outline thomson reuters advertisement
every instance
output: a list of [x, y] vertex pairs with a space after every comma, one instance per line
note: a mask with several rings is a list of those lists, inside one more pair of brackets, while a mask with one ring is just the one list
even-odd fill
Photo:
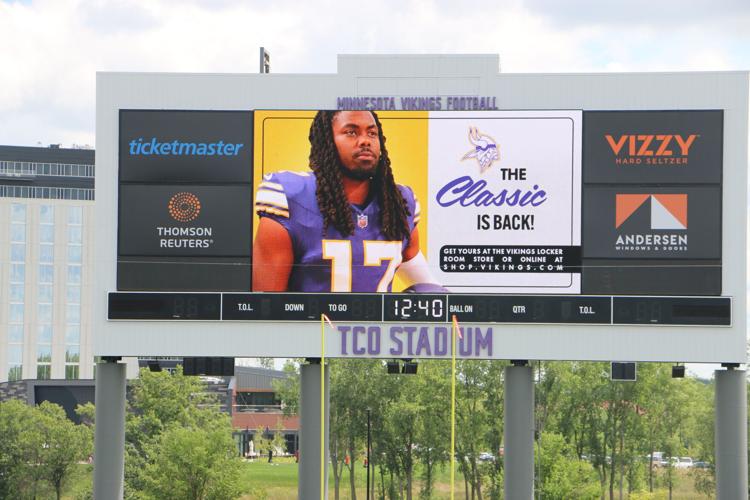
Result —
[[179, 256], [250, 256], [250, 230], [237, 231], [238, 227], [251, 227], [250, 215], [246, 209], [238, 209], [235, 200], [250, 199], [251, 191], [249, 186], [211, 186], [157, 185], [129, 185], [120, 187], [121, 205], [130, 207], [126, 217], [121, 217], [120, 228], [122, 234], [128, 236], [119, 239], [119, 253], [125, 256], [142, 255], [157, 256], [172, 255]]
[[[255, 111], [256, 224], [262, 231], [265, 218], [283, 227], [290, 238], [295, 260], [285, 289], [301, 291], [401, 291], [400, 270], [415, 256], [423, 260], [415, 274], [452, 291], [580, 293], [581, 111], [452, 113], [448, 112], [377, 112], [377, 119], [368, 111], [331, 113]], [[285, 239], [277, 241], [256, 234], [255, 273], [264, 273], [258, 243], [274, 246], [273, 255], [284, 251]], [[348, 227], [339, 227], [339, 212], [345, 212], [352, 222]], [[401, 223], [402, 233], [385, 237], [382, 233]], [[386, 205], [398, 200], [395, 210]]]

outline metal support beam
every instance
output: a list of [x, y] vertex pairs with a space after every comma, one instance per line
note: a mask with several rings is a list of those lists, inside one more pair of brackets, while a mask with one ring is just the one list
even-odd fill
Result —
[[715, 446], [716, 488], [717, 500], [748, 498], [748, 449], [747, 426], [747, 400], [746, 371], [731, 369], [725, 370], [716, 370], [715, 375], [716, 384], [715, 401]]
[[94, 498], [123, 499], [124, 467], [125, 415], [126, 389], [126, 365], [118, 362], [120, 358], [103, 358], [96, 366], [95, 395], [95, 403], [96, 411], [95, 415], [94, 484]]
[[515, 363], [505, 368], [504, 433], [504, 491], [506, 499], [532, 500], [534, 492], [534, 396], [533, 369], [520, 363]]
[[[302, 364], [300, 372], [300, 433], [298, 499], [304, 500], [320, 498], [321, 458], [320, 448], [321, 424], [321, 394], [320, 359], [316, 364]], [[325, 409], [324, 450], [324, 491], [328, 491], [329, 433], [329, 367], [325, 366], [325, 386], [324, 403]]]

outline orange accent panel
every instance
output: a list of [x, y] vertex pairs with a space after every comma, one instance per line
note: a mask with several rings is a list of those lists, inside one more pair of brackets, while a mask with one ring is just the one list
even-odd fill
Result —
[[649, 195], [647, 194], [616, 194], [616, 228], [619, 228], [622, 223], [626, 220], [648, 199]]
[[687, 194], [659, 194], [654, 196], [675, 218], [687, 228]]

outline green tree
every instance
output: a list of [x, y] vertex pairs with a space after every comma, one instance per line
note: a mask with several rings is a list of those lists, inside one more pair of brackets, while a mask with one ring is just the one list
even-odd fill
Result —
[[[386, 415], [392, 441], [394, 445], [393, 452], [398, 462], [398, 469], [403, 475], [405, 482], [402, 486], [406, 493], [406, 500], [412, 500], [413, 482], [413, 476], [416, 459], [414, 450], [417, 443], [417, 433], [418, 425], [417, 421], [420, 409], [419, 404], [409, 397], [413, 394], [411, 390], [404, 390], [401, 397], [389, 405]], [[413, 383], [410, 377], [404, 377], [404, 384]]]
[[271, 444], [274, 454], [282, 454], [286, 453], [286, 441], [283, 430], [283, 423], [281, 419], [278, 419], [276, 427], [273, 433]]
[[40, 482], [47, 481], [54, 489], [57, 499], [61, 498], [62, 488], [77, 462], [89, 457], [92, 447], [92, 436], [91, 429], [85, 426], [75, 424], [67, 419], [64, 411], [60, 406], [47, 402], [33, 408], [20, 401], [12, 400], [0, 404], [0, 486], [0, 498], [36, 498], [39, 492]]
[[486, 377], [485, 392], [486, 398], [483, 406], [487, 417], [487, 429], [486, 442], [489, 450], [496, 458], [487, 465], [487, 478], [488, 482], [487, 493], [491, 500], [500, 500], [503, 495], [503, 461], [500, 451], [503, 446], [504, 418], [504, 370], [508, 363], [497, 361], [488, 362]]
[[[204, 384], [196, 377], [183, 376], [182, 367], [178, 366], [176, 372], [151, 372], [147, 369], [141, 369], [138, 379], [133, 382], [129, 407], [126, 420], [125, 496], [130, 499], [150, 498], [157, 497], [158, 488], [154, 483], [157, 472], [167, 473], [178, 464], [180, 468], [199, 471], [206, 482], [203, 489], [197, 488], [186, 475], [173, 474], [169, 486], [173, 491], [192, 492], [211, 491], [215, 498], [225, 498], [222, 491], [235, 491], [238, 479], [238, 469], [229, 462], [225, 473], [213, 470], [202, 472], [210, 457], [216, 458], [215, 467], [224, 462], [220, 457], [223, 452], [235, 455], [231, 424], [227, 416], [221, 413], [215, 395], [206, 393]], [[195, 454], [195, 462], [191, 462], [190, 446], [199, 446], [201, 451]], [[182, 457], [164, 447], [177, 446]], [[192, 438], [183, 434], [190, 431]], [[183, 429], [182, 434], [175, 429]]]
[[147, 446], [153, 459], [145, 467], [144, 476], [146, 498], [183, 500], [230, 500], [238, 497], [241, 492], [237, 478], [240, 472], [241, 461], [236, 454], [235, 445], [230, 433], [231, 425], [227, 416], [216, 416], [212, 425], [197, 427], [170, 426], [161, 434], [160, 439]]
[[260, 367], [265, 368], [263, 369], [274, 370], [275, 368], [275, 363], [274, 358], [262, 357], [258, 358], [257, 357]]
[[21, 486], [26, 472], [25, 468], [29, 457], [30, 435], [29, 423], [32, 421], [33, 409], [24, 402], [17, 400], [11, 400], [0, 403], [0, 498], [10, 498], [19, 497], [21, 493]]
[[75, 410], [80, 419], [82, 424], [87, 426], [93, 428], [95, 421], [95, 404], [89, 402], [82, 405], [78, 405]]
[[[272, 452], [273, 448], [273, 442], [272, 438], [267, 435], [266, 430], [262, 427], [258, 427], [253, 437], [254, 450], [257, 455], [259, 459], [269, 456], [269, 452]], [[269, 462], [271, 461], [269, 458]]]
[[41, 477], [49, 481], [55, 490], [57, 500], [61, 499], [62, 487], [64, 482], [69, 476], [73, 468], [78, 462], [86, 459], [93, 452], [93, 436], [90, 428], [82, 425], [76, 425], [68, 419], [63, 409], [58, 405], [46, 401], [37, 407], [37, 415], [35, 419], [44, 441], [39, 458], [38, 466]]
[[450, 365], [445, 361], [440, 360], [420, 363], [420, 369], [416, 379], [414, 399], [418, 403], [417, 416], [417, 441], [419, 445], [416, 449], [416, 454], [422, 466], [420, 498], [429, 499], [434, 495], [434, 486], [437, 467], [446, 463], [449, 455], [449, 442], [446, 438], [450, 433]]
[[282, 369], [286, 376], [281, 379], [273, 379], [271, 382], [277, 397], [281, 402], [283, 411], [285, 416], [296, 415], [299, 411], [300, 384], [299, 365], [304, 360], [294, 360], [288, 359], [285, 363]]
[[541, 497], [548, 500], [585, 499], [597, 499], [600, 495], [600, 490], [596, 482], [596, 474], [591, 465], [579, 459], [572, 448], [566, 442], [562, 435], [551, 433], [543, 433], [539, 440], [540, 448], [535, 458], [543, 480], [540, 487]]
[[480, 453], [485, 451], [486, 445], [485, 439], [489, 432], [488, 415], [484, 408], [490, 361], [463, 360], [458, 362], [457, 366], [456, 407], [456, 454], [459, 461], [459, 470], [463, 473], [467, 498], [476, 498], [482, 500], [482, 482], [483, 470], [479, 465], [478, 458]]

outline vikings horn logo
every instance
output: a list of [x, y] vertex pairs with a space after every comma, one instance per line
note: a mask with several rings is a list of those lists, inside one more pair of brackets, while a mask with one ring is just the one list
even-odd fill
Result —
[[480, 166], [480, 174], [482, 174], [490, 168], [493, 162], [499, 160], [499, 154], [497, 145], [494, 139], [489, 136], [482, 133], [475, 127], [469, 127], [469, 140], [474, 147], [474, 149], [468, 152], [462, 157], [462, 161], [472, 158], [476, 159]]

